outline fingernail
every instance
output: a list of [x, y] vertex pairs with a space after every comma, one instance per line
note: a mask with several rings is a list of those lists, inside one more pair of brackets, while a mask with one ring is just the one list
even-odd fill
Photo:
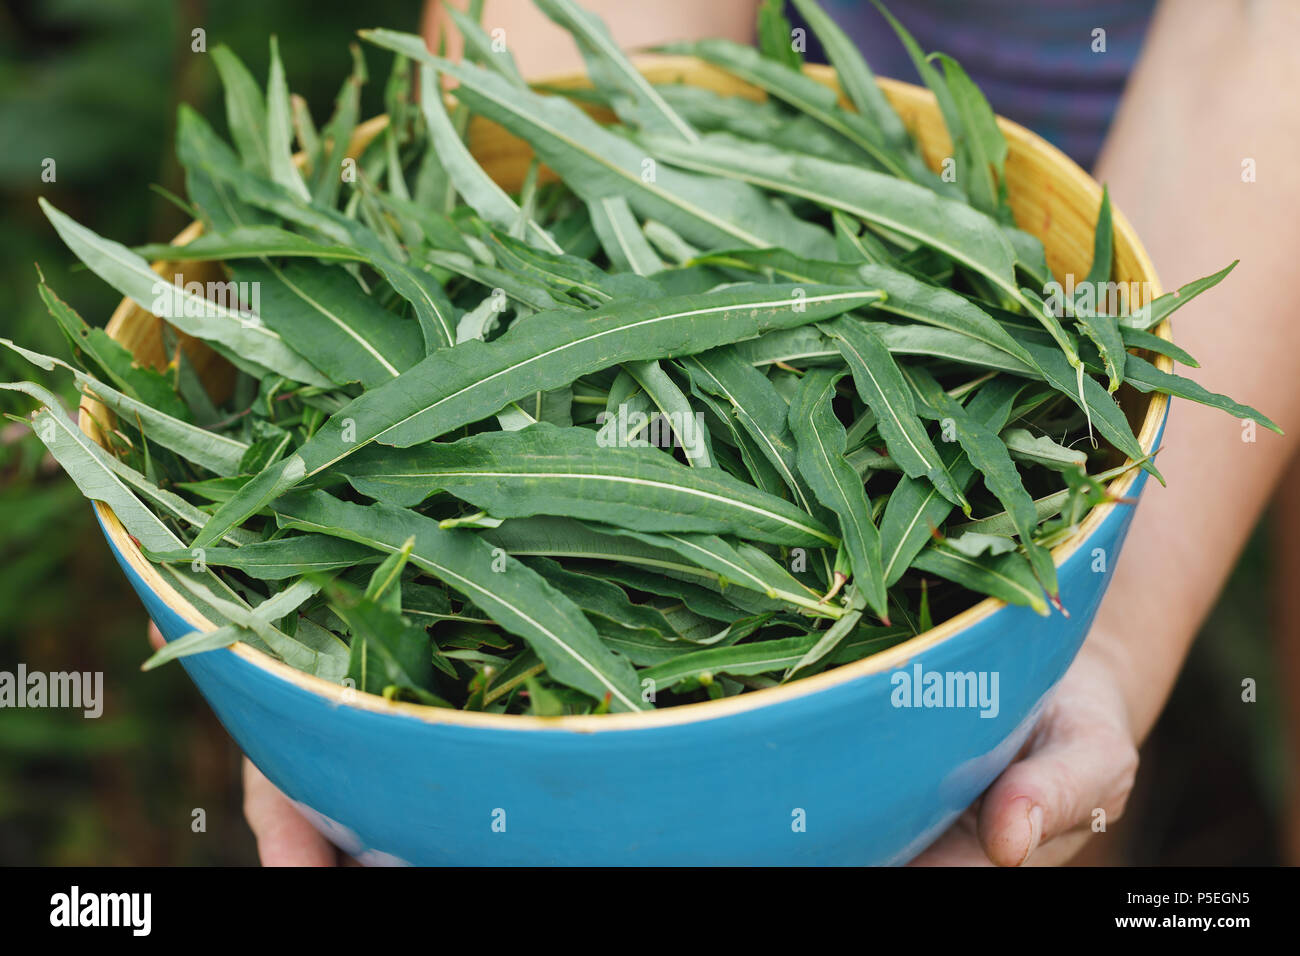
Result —
[[1028, 836], [1025, 853], [1018, 865], [1024, 865], [1038, 846], [1042, 836], [1044, 814], [1043, 807], [1036, 805], [1031, 805], [1026, 814], [1026, 820], [1028, 828]]

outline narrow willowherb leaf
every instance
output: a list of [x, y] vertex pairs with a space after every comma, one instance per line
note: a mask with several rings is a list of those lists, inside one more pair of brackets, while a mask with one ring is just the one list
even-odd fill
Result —
[[137, 363], [131, 353], [102, 329], [90, 327], [80, 315], [50, 289], [42, 277], [39, 289], [40, 296], [68, 342], [73, 354], [93, 377], [108, 381], [121, 392], [174, 418], [190, 421], [191, 413], [172, 385], [162, 373]]
[[788, 680], [818, 663], [835, 652], [858, 627], [866, 604], [865, 598], [859, 593], [855, 593], [847, 613], [818, 636], [818, 640], [786, 673], [784, 679]]
[[1199, 368], [1201, 363], [1175, 343], [1149, 332], [1120, 325], [1120, 333], [1125, 347], [1145, 350], [1170, 357], [1175, 361], [1193, 368]]
[[277, 38], [273, 34], [270, 39], [270, 64], [267, 88], [267, 151], [271, 178], [297, 195], [305, 201], [310, 201], [311, 195], [293, 159], [292, 138], [292, 112], [286, 77], [280, 56]]
[[[509, 229], [520, 216], [519, 207], [482, 169], [474, 159], [453, 125], [445, 107], [433, 67], [426, 64], [420, 66], [421, 107], [432, 139], [441, 161], [457, 190], [471, 207], [485, 219], [502, 229]], [[529, 223], [526, 235], [530, 241], [557, 253], [563, 251], [553, 238], [535, 223]]]
[[847, 362], [860, 397], [876, 415], [880, 432], [892, 457], [909, 477], [927, 477], [941, 494], [969, 514], [969, 504], [948, 473], [916, 412], [911, 393], [900, 369], [879, 337], [853, 318], [847, 318], [820, 325], [821, 330], [832, 337]]
[[436, 577], [492, 615], [503, 627], [523, 638], [546, 664], [552, 678], [600, 699], [610, 693], [615, 710], [645, 710], [636, 676], [630, 665], [604, 648], [590, 623], [573, 603], [525, 566], [493, 548], [470, 531], [439, 528], [436, 521], [405, 510], [382, 505], [362, 506], [344, 503], [321, 492], [284, 499], [277, 503], [277, 514], [282, 526], [324, 533], [359, 542], [389, 553], [400, 549], [411, 535], [416, 539], [409, 561]]
[[266, 107], [260, 88], [241, 60], [225, 44], [213, 48], [212, 55], [224, 88], [227, 122], [245, 168], [263, 175], [270, 175], [271, 169]]
[[1284, 434], [1281, 428], [1269, 418], [1250, 406], [1238, 403], [1224, 395], [1213, 393], [1187, 378], [1163, 371], [1138, 356], [1130, 355], [1129, 362], [1131, 367], [1125, 381], [1141, 392], [1157, 391], [1223, 410], [1236, 417], [1255, 421], [1277, 434]]
[[819, 262], [798, 257], [784, 250], [729, 250], [702, 256], [698, 262], [758, 269], [788, 280], [846, 285], [858, 281], [884, 292], [884, 297], [869, 308], [960, 334], [1002, 352], [1016, 363], [1012, 368], [1026, 367], [1029, 375], [1036, 372], [1032, 358], [1008, 331], [975, 303], [945, 288], [924, 282], [898, 269], [886, 265]]
[[844, 93], [862, 115], [880, 130], [884, 143], [900, 155], [911, 170], [922, 166], [919, 154], [900, 118], [881, 90], [872, 71], [856, 45], [815, 0], [793, 0], [793, 4], [821, 42], [827, 56], [835, 70]]
[[606, 196], [588, 203], [593, 225], [607, 255], [616, 268], [648, 276], [663, 269], [664, 265], [646, 239], [625, 198], [621, 196]]
[[1035, 302], [1015, 280], [1016, 249], [996, 221], [958, 200], [945, 198], [919, 185], [873, 171], [713, 133], [692, 147], [660, 137], [645, 138], [656, 154], [680, 168], [743, 181], [840, 210], [928, 246], [985, 277], [1009, 300], [1022, 305], [1052, 336], [1073, 368], [1080, 368], [1079, 359], [1057, 318], [1039, 302]]
[[324, 260], [365, 262], [368, 257], [364, 252], [351, 246], [318, 243], [308, 238], [272, 225], [257, 224], [237, 227], [224, 232], [202, 234], [183, 246], [164, 244], [150, 244], [132, 249], [136, 254], [147, 259], [164, 259], [176, 261], [213, 261], [259, 257], [306, 257]]
[[305, 359], [286, 344], [281, 337], [258, 319], [243, 312], [238, 302], [224, 304], [175, 284], [152, 270], [147, 262], [120, 244], [103, 238], [73, 221], [42, 198], [41, 207], [69, 248], [97, 275], [142, 308], [158, 315], [182, 331], [225, 347], [228, 353], [306, 384], [329, 385], [329, 381]]
[[453, 64], [429, 55], [419, 37], [385, 30], [365, 31], [365, 38], [433, 66], [460, 81], [456, 96], [476, 112], [489, 117], [530, 143], [544, 163], [561, 175], [580, 196], [588, 202], [610, 195], [622, 195], [639, 215], [663, 221], [691, 241], [712, 247], [740, 244], [756, 247], [783, 245], [811, 255], [829, 254], [834, 245], [829, 233], [773, 206], [761, 193], [745, 185], [713, 177], [702, 177], [656, 167], [644, 150], [624, 138], [605, 130], [565, 99], [523, 93], [503, 79], [468, 64]]
[[235, 569], [261, 580], [278, 580], [310, 573], [334, 571], [377, 562], [380, 555], [365, 546], [325, 535], [307, 534], [249, 543], [239, 547], [222, 547], [196, 548], [146, 553], [150, 560], [158, 562], [188, 562]]
[[795, 445], [787, 424], [788, 406], [766, 378], [741, 356], [736, 347], [729, 346], [688, 357], [680, 362], [696, 387], [725, 401], [739, 424], [752, 440], [754, 445], [773, 467], [803, 510], [816, 516], [815, 498], [808, 490], [798, 471]]
[[999, 436], [1013, 458], [1059, 470], [1078, 467], [1086, 463], [1087, 455], [1083, 450], [1068, 448], [1057, 443], [1045, 435], [1035, 435], [1025, 428], [1012, 428], [1003, 431]]
[[1020, 540], [1036, 576], [1050, 597], [1056, 597], [1058, 590], [1055, 567], [1049, 552], [1036, 543], [1033, 536], [1037, 523], [1032, 497], [1026, 489], [1006, 446], [999, 437], [998, 429], [991, 428], [949, 396], [927, 372], [920, 368], [908, 370], [906, 374], [924, 404], [944, 423], [951, 423], [953, 434], [971, 463], [981, 473], [985, 485], [1003, 505], [1015, 521]]
[[918, 570], [944, 578], [976, 592], [988, 595], [1012, 604], [1030, 607], [1039, 614], [1046, 616], [1049, 612], [1041, 587], [1025, 557], [1017, 551], [995, 556], [986, 555], [971, 557], [943, 543], [934, 543], [922, 551], [912, 564]]
[[1170, 316], [1175, 311], [1202, 293], [1214, 287], [1236, 267], [1238, 260], [1234, 260], [1230, 265], [1212, 275], [1195, 280], [1179, 287], [1176, 291], [1163, 294], [1141, 308], [1132, 311], [1131, 314], [1120, 318], [1120, 324], [1134, 329], [1145, 330], [1153, 328]]
[[881, 561], [879, 534], [872, 520], [870, 504], [859, 476], [844, 458], [846, 434], [832, 407], [836, 383], [845, 373], [828, 369], [814, 369], [805, 374], [789, 410], [789, 423], [798, 447], [798, 464], [800, 472], [821, 503], [837, 516], [843, 545], [848, 551], [852, 576], [857, 592], [881, 619], [887, 619], [887, 597]]
[[[33, 418], [33, 430], [86, 498], [103, 502], [110, 507], [126, 529], [144, 548], [162, 551], [180, 548], [185, 544], [161, 519], [146, 507], [123, 476], [115, 461], [76, 426], [63, 410], [56, 397], [41, 386], [31, 383], [0, 383], [0, 389], [24, 392], [45, 406]], [[163, 576], [172, 583], [185, 576], [202, 587], [201, 596], [196, 596], [195, 605], [208, 619], [219, 625], [229, 623], [229, 618], [211, 603], [221, 596], [243, 605], [243, 599], [211, 571], [195, 571], [186, 566]]]
[[712, 467], [713, 463], [709, 451], [710, 442], [706, 427], [678, 386], [657, 361], [628, 363], [625, 369], [652, 401], [670, 427], [673, 440], [681, 446], [689, 464], [695, 467]]
[[454, 5], [449, 5], [443, 8], [452, 20], [464, 41], [466, 58], [495, 70], [513, 84], [522, 89], [527, 87], [512, 53], [505, 43], [497, 43], [476, 19]]
[[1104, 293], [1110, 279], [1113, 242], [1112, 216], [1108, 190], [1104, 189], [1096, 226], [1093, 263], [1083, 283], [1077, 291], [1072, 305], [1074, 314], [1081, 329], [1096, 346], [1101, 356], [1109, 381], [1109, 391], [1114, 392], [1123, 381], [1126, 352], [1116, 315], [1103, 314], [1102, 307], [1107, 298]]
[[796, 108], [854, 144], [880, 168], [887, 170], [890, 175], [906, 178], [919, 172], [916, 167], [909, 171], [870, 116], [841, 109], [834, 91], [791, 67], [762, 56], [757, 50], [729, 40], [712, 38], [688, 43], [673, 44], [660, 48], [665, 52], [696, 56], [723, 69], [737, 77]]
[[766, 605], [743, 602], [751, 609], [778, 608], [780, 602], [795, 606], [802, 612], [818, 616], [837, 617], [842, 613], [837, 606], [818, 604], [818, 596], [807, 589], [782, 568], [769, 560], [755, 560], [755, 556], [761, 553], [742, 544], [735, 546], [717, 535], [686, 532], [670, 532], [650, 533], [610, 527], [608, 533], [631, 537], [653, 547], [669, 550], [715, 575], [719, 586], [725, 590], [737, 586], [763, 594], [774, 603]]
[[243, 456], [248, 452], [249, 445], [236, 439], [204, 429], [167, 414], [146, 403], [130, 397], [57, 359], [24, 349], [0, 338], [0, 346], [7, 347], [43, 369], [64, 368], [74, 375], [79, 389], [105, 404], [132, 425], [141, 429], [145, 435], [187, 459], [221, 476], [237, 474]]
[[595, 14], [582, 9], [571, 0], [536, 0], [539, 9], [573, 36], [586, 62], [589, 76], [598, 87], [614, 90], [614, 106], [621, 118], [643, 128], [668, 131], [688, 142], [698, 142], [698, 134], [663, 98], [621, 51], [605, 25]]
[[988, 101], [958, 62], [944, 53], [934, 55], [944, 65], [944, 79], [951, 98], [951, 104], [958, 129], [949, 128], [950, 138], [964, 155], [963, 167], [968, 174], [964, 184], [972, 206], [1004, 223], [1011, 222], [1010, 211], [1006, 204], [1005, 162], [1007, 154], [1007, 145]]
[[712, 678], [714, 674], [749, 675], [782, 671], [795, 666], [817, 642], [821, 635], [815, 634], [701, 650], [643, 670], [638, 676], [657, 692], [667, 690], [688, 679]]
[[[930, 481], [903, 476], [889, 496], [879, 523], [883, 565], [886, 584], [892, 587], [908, 569], [916, 556], [931, 539], [933, 532], [943, 524], [953, 509], [953, 504], [939, 494]], [[968, 415], [996, 430], [1005, 426], [1021, 386], [1013, 381], [996, 378], [979, 389], [967, 405]], [[956, 484], [965, 491], [973, 481], [977, 471], [958, 442], [942, 443], [940, 456]]]
[[[952, 526], [949, 530], [954, 534], [963, 534], [972, 532], [1007, 536], [1015, 533], [1015, 524], [1006, 512], [1000, 513], [973, 521]], [[1039, 522], [1043, 522], [1061, 513], [1072, 493], [1072, 489], [1068, 488], [1034, 500]], [[1139, 467], [1141, 463], [1131, 462], [1089, 477], [1093, 481], [1103, 484]]]
[[816, 545], [836, 540], [818, 521], [785, 500], [764, 494], [717, 469], [690, 469], [655, 447], [620, 447], [585, 428], [562, 428], [540, 423], [518, 431], [488, 432], [451, 443], [429, 443], [405, 449], [377, 448], [351, 459], [339, 469], [358, 490], [367, 496], [399, 506], [416, 504], [437, 490], [447, 491], [499, 518], [518, 518], [540, 514], [567, 515], [644, 531], [693, 531], [734, 534], [779, 544]]
[[340, 269], [304, 263], [281, 267], [268, 262], [264, 265], [245, 264], [232, 271], [237, 282], [258, 283], [260, 290], [260, 317], [294, 350], [312, 355], [314, 364], [336, 384], [359, 382], [366, 387], [373, 387], [396, 377], [425, 357], [423, 337], [418, 323], [390, 312], [358, 288], [355, 281]]

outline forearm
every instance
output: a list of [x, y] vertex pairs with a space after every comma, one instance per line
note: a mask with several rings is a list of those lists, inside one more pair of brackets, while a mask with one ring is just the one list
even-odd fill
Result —
[[[1293, 106], [1300, 75], [1295, 49], [1300, 39], [1300, 8], [1290, 0], [1259, 0], [1206, 4], [1164, 0], [1096, 172], [1142, 238], [1167, 289], [1211, 272], [1240, 257], [1241, 263], [1223, 285], [1181, 310], [1174, 319], [1175, 340], [1203, 363], [1197, 381], [1258, 408], [1289, 432], [1283, 439], [1259, 428], [1256, 442], [1246, 442], [1243, 423], [1215, 410], [1176, 400], [1157, 461], [1169, 487], [1150, 482], [1090, 641], [1111, 657], [1124, 684], [1135, 737], [1142, 740], [1162, 708], [1191, 641], [1211, 607], [1291, 457], [1300, 425], [1300, 316], [1290, 289], [1300, 232], [1300, 179], [1294, 161], [1300, 146], [1300, 115]], [[1256, 182], [1243, 182], [1243, 160], [1254, 159]]]
[[[753, 35], [756, 0], [659, 0], [647, 3], [624, 0], [581, 0], [581, 6], [604, 20], [621, 49], [634, 49], [671, 41], [719, 36], [748, 43]], [[583, 71], [582, 59], [571, 39], [528, 0], [485, 0], [482, 23], [489, 32], [498, 28], [504, 31], [504, 40], [526, 78], [532, 78]], [[442, 7], [445, 0], [430, 0], [425, 9], [423, 31], [437, 49], [438, 37], [446, 35], [449, 55], [457, 59], [461, 51], [460, 41]], [[467, 0], [454, 0], [463, 9]]]

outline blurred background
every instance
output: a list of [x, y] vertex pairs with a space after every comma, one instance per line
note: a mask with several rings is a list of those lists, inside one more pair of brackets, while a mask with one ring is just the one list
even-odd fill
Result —
[[[27, 426], [0, 418], [0, 670], [97, 671], [104, 673], [104, 714], [97, 721], [59, 710], [0, 710], [0, 864], [253, 864], [257, 855], [240, 808], [239, 753], [178, 666], [143, 675], [146, 617], [113, 560], [78, 489], [49, 462]], [[234, 48], [258, 77], [267, 75], [267, 35], [277, 33], [293, 90], [306, 98], [321, 124], [350, 65], [347, 41], [357, 27], [418, 28], [419, 0], [371, 0], [364, 4], [321, 4], [307, 0], [190, 2], [166, 0], [38, 0], [0, 3], [0, 285], [5, 295], [0, 334], [42, 352], [64, 355], [63, 341], [36, 294], [36, 262], [54, 289], [92, 324], [104, 324], [118, 300], [109, 287], [75, 264], [36, 206], [40, 194], [93, 230], [129, 245], [167, 240], [185, 225], [185, 216], [150, 186], [183, 194], [183, 181], [171, 151], [176, 105], [191, 102], [221, 130], [225, 125], [216, 73], [205, 52], [192, 52], [192, 29], [203, 28], [208, 50], [223, 41]], [[1129, 813], [1086, 850], [1082, 862], [1151, 865], [1295, 863], [1285, 859], [1283, 833], [1300, 831], [1286, 813], [1286, 737], [1281, 703], [1269, 678], [1281, 672], [1270, 619], [1273, 562], [1265, 520], [1196, 644], [1171, 702], [1147, 745]], [[33, 367], [0, 353], [0, 381], [32, 377]], [[23, 397], [0, 392], [0, 412], [25, 417], [32, 405]], [[372, 81], [365, 93], [363, 116], [381, 112], [382, 84]], [[1257, 703], [1242, 704], [1239, 683], [1242, 676], [1254, 676], [1261, 688]], [[55, 160], [55, 182], [41, 180], [44, 160]], [[192, 829], [195, 809], [204, 810], [206, 831]], [[892, 4], [906, 24], [905, 3]]]

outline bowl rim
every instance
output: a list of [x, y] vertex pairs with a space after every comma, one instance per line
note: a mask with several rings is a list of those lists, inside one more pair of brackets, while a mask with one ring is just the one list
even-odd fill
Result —
[[[404, 716], [429, 724], [503, 731], [564, 731], [580, 733], [645, 730], [718, 719], [785, 703], [900, 666], [920, 654], [949, 641], [1009, 606], [999, 599], [987, 597], [964, 611], [903, 642], [862, 659], [793, 682], [724, 698], [638, 712], [548, 717], [477, 712], [398, 701], [339, 685], [300, 671], [241, 641], [210, 653], [230, 653], [241, 660], [331, 704], [391, 716]], [[109, 545], [164, 605], [197, 630], [212, 630], [216, 627], [165, 580], [134, 543], [111, 508], [103, 501], [92, 501]], [[1071, 536], [1050, 551], [1058, 568], [1090, 539], [1117, 508], [1134, 506], [1123, 499], [1143, 473], [1133, 466], [1106, 485], [1111, 500], [1093, 508]], [[1047, 153], [1063, 175], [1071, 178], [1099, 203], [1103, 188], [1072, 159], [1031, 130], [999, 115], [996, 119], [1005, 137], [1023, 146]], [[1111, 206], [1117, 246], [1127, 243], [1137, 268], [1149, 284], [1152, 298], [1162, 293], [1156, 271], [1138, 235], [1120, 209]], [[1143, 396], [1148, 404], [1136, 437], [1143, 450], [1151, 454], [1165, 421], [1170, 402], [1168, 396], [1156, 391]], [[876, 78], [886, 93], [920, 102], [934, 102], [933, 93], [919, 86], [884, 77]], [[639, 67], [683, 68], [701, 63], [690, 57], [644, 57], [637, 60]], [[123, 298], [105, 329], [113, 338], [137, 307]], [[79, 408], [78, 425], [93, 440], [100, 441], [99, 426], [85, 402]], [[388, 121], [382, 114], [357, 126], [356, 137], [377, 134]], [[172, 240], [172, 245], [183, 246], [202, 233], [202, 222], [194, 221]], [[582, 73], [542, 80], [555, 89], [586, 84]], [[809, 65], [806, 72], [833, 87], [835, 71], [823, 65]], [[1173, 341], [1168, 318], [1153, 330], [1162, 339]], [[1172, 370], [1172, 359], [1157, 354], [1155, 364], [1166, 371]]]

